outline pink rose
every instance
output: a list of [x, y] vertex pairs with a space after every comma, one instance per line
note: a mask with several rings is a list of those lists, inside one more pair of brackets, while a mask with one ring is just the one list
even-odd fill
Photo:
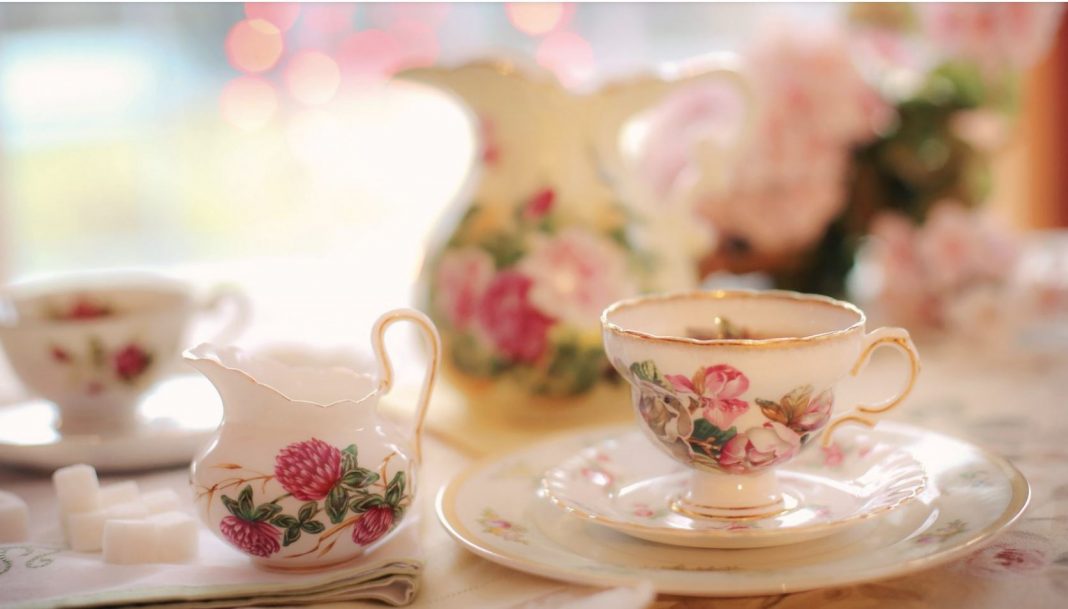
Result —
[[799, 432], [812, 431], [822, 428], [828, 421], [830, 417], [833, 404], [833, 393], [829, 390], [825, 390], [811, 399], [803, 410], [799, 417], [796, 418], [792, 427]]
[[547, 332], [555, 321], [534, 307], [529, 299], [533, 282], [531, 278], [518, 271], [509, 270], [498, 273], [487, 286], [479, 303], [478, 318], [480, 324], [501, 354], [515, 361], [524, 362], [533, 362], [540, 358], [547, 348]]
[[727, 430], [735, 419], [748, 410], [748, 403], [738, 398], [749, 388], [749, 381], [743, 373], [728, 365], [721, 364], [697, 370], [691, 380], [682, 375], [665, 375], [666, 379], [680, 395], [697, 400], [703, 410], [703, 417], [721, 430]]
[[1046, 568], [1052, 560], [1052, 545], [1048, 539], [1039, 535], [1017, 531], [1013, 531], [1006, 534], [997, 542], [972, 554], [965, 562], [965, 569], [979, 577], [1000, 576], [1038, 571]]
[[972, 3], [942, 4], [919, 4], [915, 6], [920, 14], [924, 37], [945, 54], [973, 61], [988, 71], [1027, 68], [1047, 53], [1055, 38], [1063, 10], [1060, 4]]
[[275, 477], [285, 490], [301, 501], [317, 501], [326, 497], [341, 477], [341, 453], [339, 449], [315, 438], [306, 441], [298, 442], [288, 445], [276, 455]]
[[394, 512], [391, 506], [379, 506], [368, 509], [355, 524], [352, 536], [354, 542], [362, 546], [369, 545], [387, 533], [394, 524]]
[[731, 473], [744, 473], [763, 469], [788, 460], [796, 454], [800, 447], [800, 437], [793, 431], [780, 423], [768, 421], [761, 427], [750, 428], [746, 432], [737, 434], [727, 441], [721, 449], [718, 461], [720, 466]]
[[266, 522], [245, 520], [236, 516], [231, 515], [224, 517], [220, 523], [220, 531], [230, 542], [240, 549], [251, 555], [263, 558], [267, 558], [279, 551], [280, 547], [279, 541], [280, 531]]
[[139, 346], [134, 344], [129, 344], [123, 348], [113, 356], [113, 368], [118, 377], [124, 381], [131, 381], [145, 372], [152, 360], [151, 356]]
[[595, 328], [601, 312], [610, 304], [632, 294], [634, 289], [629, 277], [624, 250], [616, 244], [581, 227], [571, 226], [552, 236], [534, 235], [531, 249], [517, 267], [533, 280], [529, 300], [547, 315], [582, 328]]
[[449, 323], [461, 330], [466, 329], [475, 317], [480, 299], [494, 272], [494, 263], [489, 254], [481, 249], [473, 247], [467, 247], [446, 251], [442, 256], [436, 272], [436, 301]]

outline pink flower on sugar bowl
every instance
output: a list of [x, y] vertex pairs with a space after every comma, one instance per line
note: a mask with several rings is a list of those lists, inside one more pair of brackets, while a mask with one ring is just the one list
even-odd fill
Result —
[[266, 558], [278, 552], [280, 548], [280, 531], [266, 522], [246, 520], [233, 515], [224, 517], [220, 523], [220, 530], [225, 537], [237, 547], [254, 556]]
[[278, 453], [274, 470], [277, 480], [287, 492], [302, 501], [317, 501], [325, 498], [341, 478], [341, 453], [339, 449], [315, 438], [306, 441], [298, 442], [288, 445]]
[[389, 505], [369, 508], [355, 524], [352, 535], [353, 541], [360, 545], [367, 546], [381, 537], [392, 528], [394, 519], [394, 511]]
[[530, 277], [518, 271], [511, 270], [498, 273], [487, 287], [479, 305], [479, 323], [501, 353], [516, 362], [533, 362], [539, 359], [547, 348], [547, 332], [555, 321], [537, 309], [531, 302], [530, 295], [534, 282]]
[[728, 365], [722, 364], [698, 369], [691, 379], [681, 375], [665, 375], [668, 381], [681, 396], [686, 396], [697, 401], [702, 409], [704, 418], [717, 427], [723, 430], [728, 429], [736, 418], [748, 410], [748, 403], [738, 398], [749, 388], [749, 381], [742, 372]]
[[552, 236], [533, 235], [531, 250], [518, 266], [534, 282], [530, 291], [530, 301], [541, 311], [547, 315], [582, 328], [595, 326], [600, 314], [608, 305], [633, 293], [634, 289], [628, 275], [625, 253], [619, 246], [605, 238], [573, 225]]
[[449, 323], [461, 330], [468, 328], [475, 319], [483, 293], [493, 277], [494, 263], [490, 255], [480, 248], [472, 247], [466, 247], [446, 251], [442, 256], [436, 274], [437, 292], [435, 296], [438, 305]]

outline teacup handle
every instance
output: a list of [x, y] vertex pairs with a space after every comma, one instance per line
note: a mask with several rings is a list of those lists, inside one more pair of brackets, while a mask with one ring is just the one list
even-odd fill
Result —
[[210, 342], [218, 344], [226, 344], [230, 343], [242, 334], [247, 327], [251, 316], [251, 304], [246, 294], [234, 285], [223, 284], [214, 287], [206, 300], [199, 306], [200, 312], [213, 312], [218, 311], [229, 305], [232, 311], [229, 318], [210, 340], [201, 342]]
[[421, 434], [429, 401], [439, 366], [441, 349], [441, 341], [440, 336], [433, 322], [423, 313], [413, 309], [396, 309], [381, 315], [375, 323], [372, 330], [372, 347], [379, 363], [379, 383], [378, 390], [380, 394], [388, 393], [393, 385], [393, 367], [384, 345], [384, 335], [389, 326], [398, 321], [408, 321], [414, 323], [422, 332], [431, 352], [418, 402], [413, 433], [414, 455], [414, 462], [421, 463]]
[[833, 433], [842, 424], [852, 422], [858, 423], [871, 427], [875, 425], [877, 417], [867, 417], [862, 415], [881, 415], [896, 407], [905, 400], [913, 388], [920, 369], [919, 356], [907, 330], [896, 327], [883, 327], [875, 330], [865, 336], [865, 346], [851, 371], [851, 376], [857, 376], [866, 365], [874, 351], [883, 346], [897, 347], [908, 359], [910, 367], [907, 380], [903, 390], [897, 395], [877, 405], [855, 407], [851, 413], [838, 418], [830, 423], [825, 430], [822, 437], [822, 445], [826, 448], [831, 442]]

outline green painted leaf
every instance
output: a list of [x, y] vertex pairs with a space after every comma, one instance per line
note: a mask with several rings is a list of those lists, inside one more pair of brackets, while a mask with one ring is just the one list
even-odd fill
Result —
[[256, 508], [253, 514], [253, 520], [258, 521], [265, 521], [270, 519], [280, 512], [282, 511], [282, 506], [275, 503], [264, 503]]
[[379, 475], [373, 471], [363, 468], [357, 468], [345, 474], [341, 480], [341, 484], [354, 490], [363, 488], [373, 483], [379, 479]]
[[362, 513], [371, 508], [382, 505], [384, 502], [381, 496], [377, 495], [364, 495], [354, 499], [350, 505], [350, 510], [357, 514]]
[[326, 499], [325, 506], [326, 512], [330, 520], [334, 524], [338, 524], [343, 520], [348, 507], [348, 493], [342, 486], [338, 485], [331, 490]]
[[636, 362], [631, 364], [630, 369], [631, 373], [635, 375], [638, 379], [650, 382], [660, 386], [664, 385], [663, 380], [653, 360], [647, 360], [643, 362]]
[[286, 529], [284, 536], [283, 542], [283, 546], [288, 546], [293, 543], [300, 539], [301, 533], [301, 528], [298, 526]]
[[298, 514], [298, 518], [301, 523], [306, 522], [312, 519], [318, 511], [318, 502], [307, 502], [300, 507]]
[[240, 508], [237, 501], [227, 496], [221, 496], [221, 500], [224, 505], [229, 512], [234, 516], [241, 517]]
[[246, 485], [240, 492], [238, 498], [238, 505], [240, 512], [240, 516], [253, 521], [254, 504], [253, 499], [253, 493], [251, 485]]
[[300, 528], [304, 531], [311, 534], [317, 534], [323, 532], [325, 529], [325, 525], [318, 521], [309, 521], [301, 524]]
[[387, 492], [396, 489], [399, 493], [403, 494], [406, 482], [405, 472], [397, 471], [387, 486]]
[[713, 440], [713, 442], [718, 443], [718, 439], [725, 433], [723, 431], [704, 418], [699, 418], [694, 421], [694, 430], [691, 437], [700, 440]]
[[402, 489], [390, 487], [386, 492], [385, 501], [388, 505], [392, 506], [396, 506], [402, 498]]
[[282, 514], [275, 517], [270, 523], [280, 528], [291, 528], [301, 525], [297, 518], [289, 515]]
[[342, 472], [350, 472], [358, 467], [357, 452], [357, 445], [351, 444], [341, 451], [342, 461]]

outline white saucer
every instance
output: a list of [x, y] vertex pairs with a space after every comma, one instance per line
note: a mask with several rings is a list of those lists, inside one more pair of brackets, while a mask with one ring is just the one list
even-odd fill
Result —
[[876, 429], [844, 428], [838, 431], [840, 442], [849, 445], [886, 444], [907, 452], [924, 466], [928, 484], [919, 496], [898, 508], [817, 540], [776, 547], [726, 550], [679, 547], [645, 541], [572, 516], [552, 504], [541, 485], [542, 473], [560, 462], [560, 457], [630, 434], [634, 426], [583, 432], [549, 440], [473, 467], [443, 488], [437, 499], [437, 515], [450, 534], [471, 551], [487, 559], [521, 571], [586, 585], [615, 586], [649, 579], [659, 592], [687, 595], [742, 596], [792, 592], [828, 586], [848, 585], [903, 575], [950, 561], [974, 550], [1017, 519], [1028, 503], [1029, 487], [1018, 471], [1003, 459], [968, 443], [910, 426], [882, 423]]
[[814, 448], [776, 471], [786, 499], [785, 509], [767, 518], [723, 519], [694, 518], [671, 508], [674, 501], [688, 487], [691, 471], [661, 453], [637, 430], [583, 449], [546, 473], [542, 483], [547, 497], [571, 515], [644, 539], [667, 544], [709, 548], [754, 548], [797, 543], [837, 533], [876, 515], [900, 507], [923, 491], [926, 482], [923, 467], [911, 454], [887, 442], [845, 445], [839, 443], [831, 454]]
[[213, 386], [202, 376], [185, 375], [164, 380], [146, 394], [138, 409], [138, 425], [112, 434], [64, 434], [55, 429], [56, 414], [53, 405], [45, 400], [31, 400], [0, 407], [0, 465], [49, 471], [75, 463], [88, 463], [101, 472], [133, 471], [189, 464], [194, 453], [211, 435], [218, 426], [222, 416], [221, 401]]

